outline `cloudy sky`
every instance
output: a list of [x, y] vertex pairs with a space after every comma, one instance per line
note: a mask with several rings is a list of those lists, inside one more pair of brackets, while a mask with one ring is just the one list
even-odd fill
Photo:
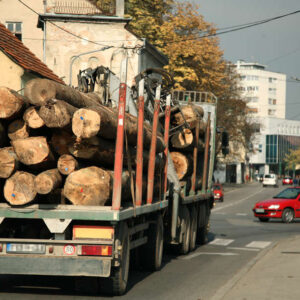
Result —
[[[287, 74], [287, 119], [300, 119], [300, 82], [290, 82], [292, 77], [300, 78], [300, 13], [299, 13], [272, 22], [235, 32], [220, 35], [220, 45], [224, 52], [225, 58], [235, 63], [239, 59], [243, 59], [247, 61], [254, 61], [266, 65], [268, 70]], [[289, 13], [295, 11], [300, 10], [300, 0], [194, 0], [193, 2], [200, 6], [200, 12], [204, 17], [206, 21], [214, 23], [217, 28], [222, 28], [266, 19]]]

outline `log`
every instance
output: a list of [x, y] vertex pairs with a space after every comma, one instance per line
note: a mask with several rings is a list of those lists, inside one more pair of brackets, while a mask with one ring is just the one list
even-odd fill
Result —
[[25, 95], [30, 103], [34, 105], [41, 106], [46, 105], [50, 99], [57, 99], [62, 100], [78, 108], [92, 106], [102, 103], [102, 99], [95, 93], [92, 95], [87, 95], [78, 91], [73, 88], [56, 82], [48, 79], [33, 79], [28, 82], [25, 87]]
[[170, 140], [172, 147], [176, 148], [177, 149], [181, 149], [186, 148], [192, 145], [194, 141], [194, 139], [193, 132], [189, 129], [185, 128], [181, 131], [176, 132], [174, 135], [173, 134]]
[[19, 165], [16, 154], [15, 153], [13, 149], [13, 147], [7, 147], [3, 148], [0, 148], [0, 178], [8, 178], [17, 170]]
[[78, 163], [76, 159], [71, 155], [67, 154], [63, 154], [65, 155], [60, 156], [57, 163], [57, 168], [61, 174], [66, 175], [68, 175], [77, 169], [78, 169]]
[[7, 136], [6, 131], [3, 125], [2, 124], [1, 122], [0, 124], [0, 147], [2, 147], [6, 146], [7, 142]]
[[34, 182], [37, 193], [42, 194], [48, 194], [58, 188], [62, 183], [62, 178], [58, 170], [59, 169], [50, 169], [52, 170], [47, 170], [41, 173], [35, 177]]
[[[100, 105], [96, 107], [83, 108], [76, 111], [73, 116], [72, 123], [72, 129], [77, 138], [89, 138], [98, 135], [104, 138], [109, 139], [115, 139], [117, 130], [118, 122], [118, 112], [114, 109]], [[135, 146], [137, 142], [137, 118], [130, 114], [126, 113], [125, 118], [125, 130], [127, 134], [128, 143]], [[151, 126], [144, 122], [144, 146], [147, 150], [150, 148], [152, 133]], [[163, 151], [165, 146], [164, 143], [163, 138], [160, 133], [158, 133], [156, 150], [159, 153]]]
[[13, 118], [19, 114], [24, 106], [24, 102], [25, 98], [21, 95], [19, 94], [15, 91], [6, 87], [0, 87], [0, 119], [9, 119]]
[[39, 115], [37, 111], [37, 108], [33, 106], [29, 106], [31, 107], [27, 108], [25, 112], [24, 111], [23, 119], [29, 127], [35, 129], [43, 127], [45, 124], [41, 117]]
[[68, 151], [69, 144], [70, 144], [74, 143], [75, 139], [71, 134], [66, 131], [54, 131], [51, 138], [51, 145], [53, 150], [60, 155], [66, 154], [70, 154], [69, 149]]
[[185, 155], [179, 152], [171, 152], [170, 154], [173, 161], [174, 166], [179, 180], [183, 179], [186, 175], [189, 175], [192, 170], [192, 165], [193, 167], [192, 161], [189, 155]]
[[38, 137], [32, 137], [10, 141], [18, 158], [20, 162], [26, 165], [38, 165], [38, 164], [53, 160], [53, 156], [49, 148], [49, 146], [45, 137], [40, 136]]
[[44, 122], [47, 127], [52, 128], [62, 128], [66, 126], [71, 123], [71, 120], [74, 113], [77, 109], [77, 108], [71, 105], [64, 101], [58, 100], [51, 100], [47, 105], [41, 106], [38, 113], [41, 118]]
[[[115, 142], [110, 140], [106, 140], [99, 137], [93, 137], [89, 139], [84, 139], [79, 142], [74, 142], [69, 144], [68, 150], [74, 157], [86, 160], [91, 161], [104, 167], [110, 168], [114, 166], [115, 156]], [[131, 161], [132, 167], [136, 167], [136, 149], [129, 147], [130, 152], [131, 156]], [[149, 160], [149, 153], [145, 150], [143, 153], [143, 162], [144, 168], [146, 168]], [[163, 164], [163, 160], [157, 154], [155, 163], [157, 172]], [[126, 151], [124, 148], [124, 155], [123, 162], [124, 166], [128, 166], [128, 160]]]
[[66, 179], [64, 187], [63, 192], [66, 198], [70, 200], [74, 205], [86, 205], [103, 206], [109, 198], [110, 192], [110, 176], [108, 172], [98, 167], [93, 166], [91, 167], [85, 168], [72, 172]]
[[34, 184], [34, 180], [35, 176], [29, 173], [21, 171], [17, 171], [14, 175], [7, 179], [4, 186], [4, 197], [10, 204], [15, 205], [23, 205], [28, 203], [34, 200], [36, 196], [37, 192], [36, 192]]
[[29, 129], [24, 121], [25, 120], [18, 119], [9, 124], [8, 129], [8, 136], [11, 140], [24, 139], [29, 137]]
[[177, 126], [185, 124], [185, 122], [189, 125], [191, 129], [195, 128], [198, 119], [202, 119], [204, 114], [204, 111], [202, 107], [195, 105], [193, 105], [189, 104], [191, 105], [182, 106], [181, 108], [181, 112], [179, 112], [175, 113], [172, 117], [172, 124]]

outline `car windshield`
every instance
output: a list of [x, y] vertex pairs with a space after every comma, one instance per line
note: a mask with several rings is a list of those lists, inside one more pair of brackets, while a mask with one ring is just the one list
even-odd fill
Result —
[[213, 186], [213, 189], [216, 190], [221, 190], [221, 187], [219, 186]]
[[265, 175], [265, 178], [274, 178], [274, 175]]
[[300, 193], [300, 189], [296, 188], [289, 188], [287, 189], [286, 189], [281, 192], [277, 195], [272, 198], [276, 198], [291, 199], [293, 199], [297, 198], [297, 197]]

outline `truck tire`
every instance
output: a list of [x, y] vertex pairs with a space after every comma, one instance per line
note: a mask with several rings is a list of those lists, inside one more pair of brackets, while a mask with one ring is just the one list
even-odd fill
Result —
[[199, 245], [203, 245], [207, 243], [208, 242], [208, 238], [207, 236], [208, 232], [209, 220], [209, 214], [207, 205], [204, 203], [199, 205], [199, 220], [198, 225], [199, 223], [197, 234], [197, 242]]
[[162, 265], [163, 250], [164, 240], [164, 233], [163, 220], [161, 214], [158, 214], [155, 223], [151, 223], [148, 230], [148, 240], [147, 244], [142, 247], [142, 251], [140, 252], [142, 256], [142, 263], [145, 269], [151, 271], [156, 271], [160, 269]]
[[182, 232], [183, 231], [182, 243], [179, 246], [179, 253], [182, 254], [186, 254], [189, 252], [190, 244], [190, 215], [189, 211], [186, 206], [182, 206], [181, 226], [181, 228]]
[[191, 221], [190, 232], [190, 251], [193, 251], [196, 247], [197, 232], [198, 222], [198, 216], [196, 208], [193, 205], [190, 210]]
[[116, 240], [118, 240], [119, 244], [122, 248], [120, 255], [120, 266], [116, 268], [112, 269], [111, 279], [112, 287], [112, 294], [115, 295], [121, 295], [125, 293], [126, 292], [128, 279], [130, 258], [130, 248], [129, 233], [127, 224], [124, 222], [120, 225], [120, 229], [117, 235]]

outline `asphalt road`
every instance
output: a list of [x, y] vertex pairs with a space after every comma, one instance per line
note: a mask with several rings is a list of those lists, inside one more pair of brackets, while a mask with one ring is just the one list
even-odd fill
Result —
[[[279, 221], [271, 221], [267, 223], [261, 223], [253, 216], [252, 209], [255, 202], [272, 196], [278, 193], [284, 187], [274, 188], [262, 188], [259, 182], [234, 188], [225, 188], [225, 202], [216, 204], [212, 212], [208, 244], [198, 248], [193, 252], [185, 256], [177, 256], [169, 253], [165, 254], [163, 267], [159, 272], [149, 273], [139, 270], [132, 270], [127, 294], [117, 299], [158, 299], [213, 300], [221, 299], [222, 292], [228, 282], [255, 259], [259, 259], [260, 255], [264, 250], [274, 246], [280, 240], [300, 233], [300, 220], [290, 224], [284, 224]], [[33, 299], [57, 299], [112, 299], [97, 293], [97, 282], [92, 279], [77, 280], [75, 285], [74, 279], [45, 277], [1, 276], [1, 288], [0, 299], [18, 299], [22, 300]]]

